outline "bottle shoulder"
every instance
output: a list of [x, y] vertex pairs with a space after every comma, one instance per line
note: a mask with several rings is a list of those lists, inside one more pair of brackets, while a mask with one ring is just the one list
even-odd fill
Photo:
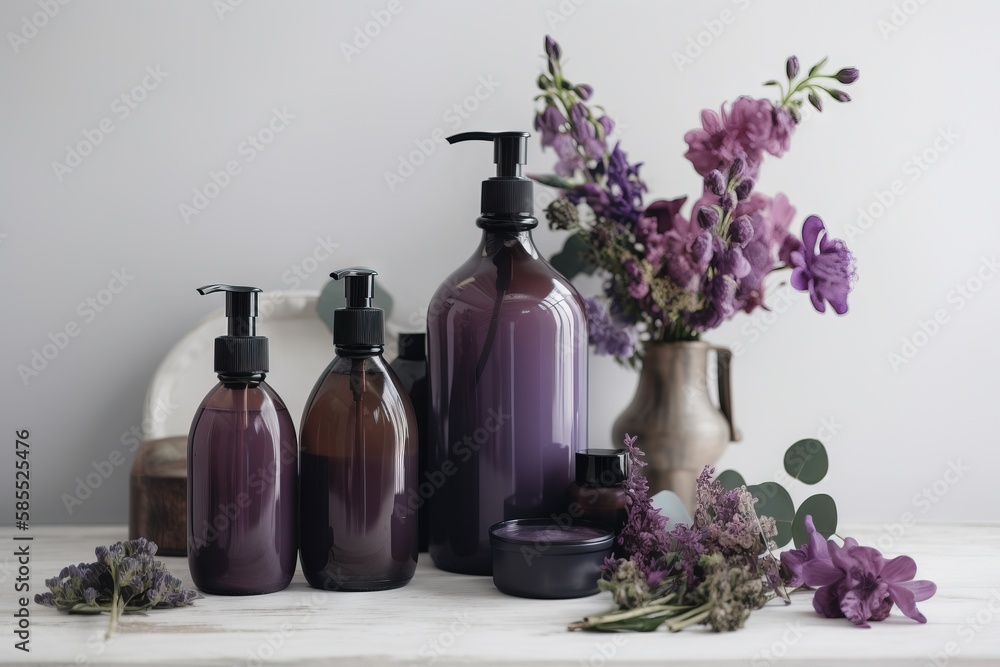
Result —
[[437, 289], [428, 308], [429, 317], [449, 310], [456, 305], [478, 309], [493, 309], [498, 291], [503, 290], [504, 301], [514, 303], [522, 308], [534, 305], [545, 310], [575, 311], [585, 318], [584, 301], [575, 286], [538, 253], [529, 239], [515, 238], [507, 243], [484, 241], [473, 255], [449, 276]]
[[259, 411], [269, 407], [277, 411], [287, 410], [286, 405], [274, 389], [264, 381], [254, 386], [235, 388], [222, 382], [217, 383], [207, 394], [200, 405], [200, 409], [211, 409], [231, 411]]

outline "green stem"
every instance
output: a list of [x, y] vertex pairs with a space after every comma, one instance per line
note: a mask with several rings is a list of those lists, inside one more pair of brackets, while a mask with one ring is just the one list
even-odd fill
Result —
[[678, 632], [691, 625], [699, 623], [706, 619], [711, 611], [711, 603], [707, 603], [675, 618], [668, 623], [668, 629], [672, 632]]
[[809, 87], [807, 83], [815, 79], [836, 79], [835, 75], [815, 74], [805, 78], [793, 87], [789, 83], [789, 89], [787, 94], [783, 95], [779, 106], [783, 107], [787, 106], [795, 94]]
[[105, 641], [109, 640], [111, 636], [115, 633], [120, 613], [120, 597], [121, 597], [117, 574], [117, 564], [113, 562], [110, 569], [114, 581], [113, 598], [111, 604], [110, 620], [105, 635]]

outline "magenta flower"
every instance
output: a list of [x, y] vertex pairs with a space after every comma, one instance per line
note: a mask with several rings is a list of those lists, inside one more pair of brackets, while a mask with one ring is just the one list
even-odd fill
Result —
[[788, 148], [795, 121], [787, 110], [777, 108], [768, 100], [743, 96], [736, 99], [728, 110], [724, 105], [719, 113], [708, 109], [701, 111], [702, 128], [691, 130], [684, 137], [690, 148], [685, 154], [699, 174], [707, 177], [712, 170], [727, 168], [739, 157], [744, 161], [744, 175], [754, 179], [765, 151], [780, 157]]
[[[812, 517], [808, 514], [804, 520], [810, 540], [799, 549], [785, 551], [780, 554], [781, 565], [786, 574], [785, 579], [786, 585], [793, 588], [804, 586], [803, 566], [807, 563], [813, 561], [831, 562], [829, 543], [815, 529]], [[844, 548], [858, 546], [858, 542], [853, 538], [847, 536], [844, 540]]]
[[[802, 234], [803, 248], [790, 253], [793, 270], [790, 282], [795, 289], [809, 292], [813, 305], [818, 312], [825, 312], [825, 302], [829, 302], [837, 314], [844, 314], [848, 311], [847, 296], [851, 289], [855, 271], [853, 256], [841, 240], [830, 239], [826, 232], [824, 223], [818, 216], [812, 215], [805, 220]], [[819, 253], [815, 251], [819, 240]]]
[[903, 556], [887, 560], [875, 548], [859, 546], [842, 547], [829, 542], [830, 561], [815, 559], [803, 564], [802, 575], [808, 585], [821, 587], [814, 594], [813, 605], [818, 614], [828, 618], [845, 617], [857, 626], [868, 628], [868, 621], [881, 621], [888, 617], [893, 604], [897, 605], [905, 616], [924, 624], [927, 618], [916, 608], [916, 603], [930, 598], [936, 593], [936, 585], [928, 580], [913, 581], [917, 566], [911, 557]]
[[913, 581], [917, 566], [911, 557], [901, 556], [887, 561], [877, 549], [860, 546], [854, 538], [846, 537], [842, 546], [826, 540], [815, 529], [811, 516], [807, 516], [805, 522], [810, 541], [801, 548], [781, 553], [781, 563], [787, 585], [795, 587], [804, 585], [819, 587], [813, 597], [813, 606], [817, 613], [828, 618], [846, 618], [859, 627], [869, 627], [868, 621], [881, 621], [888, 617], [894, 603], [906, 616], [925, 624], [926, 618], [916, 609], [916, 603], [930, 598], [936, 593], [936, 584], [927, 580]]

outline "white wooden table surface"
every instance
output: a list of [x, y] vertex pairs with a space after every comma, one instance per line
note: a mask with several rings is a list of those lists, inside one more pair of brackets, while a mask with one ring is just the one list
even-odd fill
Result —
[[[679, 633], [617, 634], [566, 632], [566, 623], [609, 608], [610, 595], [563, 601], [524, 600], [498, 593], [490, 578], [453, 575], [436, 570], [424, 556], [411, 584], [398, 590], [372, 593], [335, 593], [310, 590], [299, 573], [285, 592], [253, 597], [205, 597], [190, 607], [124, 617], [119, 635], [103, 642], [107, 616], [73, 616], [31, 603], [31, 653], [14, 650], [13, 618], [16, 602], [14, 587], [18, 572], [12, 528], [1, 529], [0, 592], [2, 623], [0, 662], [8, 664], [86, 665], [263, 665], [270, 664], [549, 665], [686, 664], [709, 665], [1000, 665], [1000, 526], [917, 525], [895, 541], [887, 555], [906, 553], [917, 559], [919, 576], [938, 583], [938, 595], [918, 606], [930, 621], [922, 626], [897, 613], [868, 630], [853, 627], [845, 620], [825, 620], [814, 614], [809, 593], [793, 596], [793, 606], [775, 602], [752, 616], [744, 630], [718, 635], [699, 629]], [[93, 560], [93, 547], [125, 538], [125, 527], [33, 527], [30, 569], [31, 594], [46, 591], [43, 582], [67, 564]], [[890, 539], [879, 527], [847, 525], [842, 532], [871, 545]], [[163, 558], [171, 571], [191, 584], [185, 558]]]

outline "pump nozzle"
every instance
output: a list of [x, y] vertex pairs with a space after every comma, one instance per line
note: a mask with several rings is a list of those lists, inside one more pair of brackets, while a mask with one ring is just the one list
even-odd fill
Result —
[[334, 310], [334, 345], [339, 346], [370, 348], [381, 348], [384, 343], [384, 314], [382, 309], [373, 307], [374, 289], [374, 278], [377, 274], [375, 270], [356, 268], [333, 271], [330, 275], [335, 281], [343, 279], [345, 286], [346, 307]]
[[345, 287], [345, 297], [349, 308], [371, 308], [374, 295], [374, 276], [379, 275], [373, 270], [353, 268], [335, 271], [329, 275], [335, 280], [344, 279]]
[[227, 335], [215, 338], [215, 371], [220, 374], [235, 376], [262, 374], [268, 372], [268, 338], [256, 335], [256, 318], [258, 314], [258, 296], [262, 289], [255, 287], [230, 285], [226, 284], [211, 284], [196, 289], [201, 296], [221, 291], [226, 293], [226, 316], [228, 320]]
[[532, 182], [521, 176], [521, 165], [526, 164], [528, 132], [507, 131], [509, 132], [466, 132], [448, 137], [447, 141], [451, 144], [467, 141], [492, 141], [494, 145], [494, 162], [497, 166], [496, 177], [483, 181], [481, 210], [484, 215], [495, 216], [511, 215], [522, 216], [530, 216], [533, 209]]
[[504, 132], [480, 132], [476, 131], [462, 133], [448, 137], [447, 141], [451, 144], [472, 140], [485, 141], [492, 141], [494, 145], [494, 162], [497, 166], [497, 178], [517, 178], [521, 176], [520, 165], [526, 164], [527, 146], [527, 139], [531, 133], [514, 131]]

